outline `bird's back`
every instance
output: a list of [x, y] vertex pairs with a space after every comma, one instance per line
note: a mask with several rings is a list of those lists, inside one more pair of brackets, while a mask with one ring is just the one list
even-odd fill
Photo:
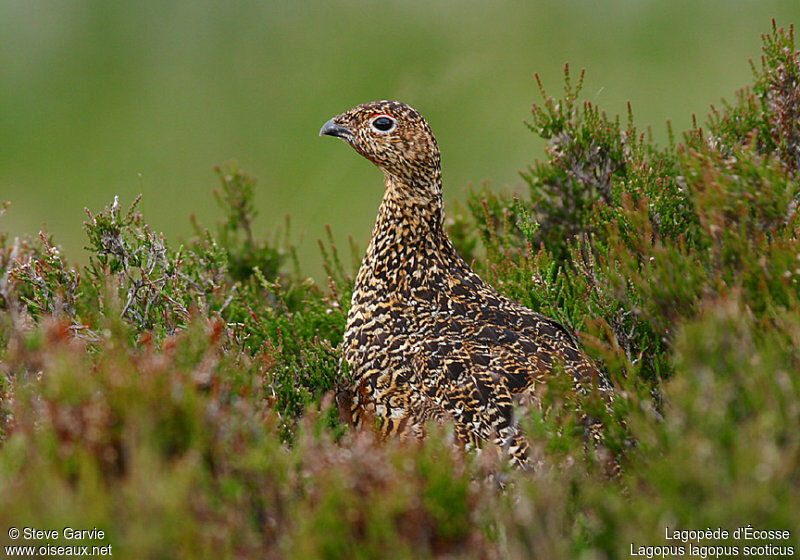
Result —
[[[456, 253], [443, 231], [425, 239], [410, 234], [400, 243], [372, 243], [358, 276], [345, 335], [344, 356], [356, 381], [351, 413], [356, 424], [375, 416], [383, 433], [421, 434], [427, 419], [453, 421], [461, 441], [473, 447], [489, 439], [505, 449], [519, 462], [524, 464], [527, 445], [520, 435], [514, 417], [513, 407], [520, 401], [538, 405], [538, 389], [548, 376], [558, 372], [571, 376], [576, 386], [595, 383], [603, 390], [608, 385], [577, 345], [574, 337], [563, 326], [503, 296], [478, 277]], [[382, 239], [381, 230], [372, 239]]]

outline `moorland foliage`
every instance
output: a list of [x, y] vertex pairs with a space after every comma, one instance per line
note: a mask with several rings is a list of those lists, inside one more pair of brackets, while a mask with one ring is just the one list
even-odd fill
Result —
[[[293, 251], [288, 224], [264, 238], [252, 231], [254, 180], [232, 162], [217, 170], [221, 186], [214, 192], [224, 218], [211, 228], [194, 222], [194, 236], [177, 244], [150, 229], [135, 202], [117, 200], [85, 217], [88, 266], [71, 265], [47, 232], [34, 239], [0, 235], [0, 541], [8, 545], [7, 527], [102, 529], [117, 558], [429, 558], [630, 558], [632, 547], [665, 545], [665, 529], [753, 528], [791, 531], [789, 540], [725, 541], [728, 546], [794, 546], [800, 527], [800, 261], [800, 60], [791, 29], [774, 28], [763, 37], [763, 56], [753, 67], [753, 83], [664, 148], [636, 128], [631, 112], [620, 121], [580, 98], [582, 80], [565, 69], [565, 90], [534, 105], [528, 127], [548, 142], [546, 156], [522, 173], [529, 188], [521, 196], [486, 186], [472, 191], [465, 202], [449, 209], [446, 226], [457, 248], [485, 279], [506, 295], [580, 332], [586, 350], [607, 372], [618, 394], [610, 410], [597, 398], [576, 398], [557, 380], [543, 392], [547, 413], [521, 419], [542, 466], [534, 472], [514, 472], [490, 449], [477, 456], [458, 450], [449, 426], [431, 426], [429, 437], [420, 442], [377, 441], [371, 432], [353, 432], [339, 420], [333, 395], [347, 384], [347, 373], [338, 371], [339, 351], [359, 250], [353, 246], [343, 255], [331, 241], [320, 242], [330, 282], [319, 286], [300, 272]], [[580, 418], [588, 413], [603, 420], [603, 446], [586, 448]], [[609, 453], [620, 463], [621, 473], [610, 479], [603, 466]]]

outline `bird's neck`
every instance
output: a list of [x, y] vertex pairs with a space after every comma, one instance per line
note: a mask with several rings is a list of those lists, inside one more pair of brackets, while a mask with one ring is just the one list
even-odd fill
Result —
[[414, 269], [427, 267], [447, 259], [452, 248], [443, 229], [443, 217], [440, 181], [428, 185], [406, 184], [387, 177], [386, 188], [373, 230], [372, 237], [357, 278], [357, 284], [378, 282], [389, 287], [397, 283]]
[[421, 243], [429, 243], [443, 236], [443, 211], [440, 180], [438, 175], [425, 182], [414, 180], [399, 180], [387, 174], [384, 194], [373, 231], [373, 239], [382, 236], [384, 243], [408, 245], [414, 247]]
[[421, 224], [428, 224], [431, 228], [441, 230], [441, 223], [443, 219], [441, 180], [438, 174], [428, 179], [398, 179], [388, 173], [385, 177], [385, 189], [376, 224], [384, 223], [388, 225], [400, 222], [417, 222]]

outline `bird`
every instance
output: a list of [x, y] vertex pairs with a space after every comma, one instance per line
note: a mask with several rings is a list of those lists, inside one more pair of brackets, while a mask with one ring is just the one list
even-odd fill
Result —
[[399, 101], [385, 100], [361, 104], [326, 121], [318, 135], [338, 137], [379, 168], [384, 175], [384, 190], [371, 238], [355, 280], [342, 343], [341, 368], [349, 373], [350, 384], [346, 391], [345, 416], [354, 427], [376, 424], [381, 436], [423, 437], [428, 421], [452, 422], [457, 439], [466, 448], [480, 448], [489, 441], [504, 451], [511, 465], [530, 468], [529, 445], [515, 417], [515, 406], [521, 402], [540, 405], [540, 389], [551, 375], [567, 375], [578, 388], [593, 387], [608, 395], [611, 391], [610, 382], [582, 350], [574, 334], [561, 324], [506, 297], [480, 278], [456, 251], [444, 228], [440, 151], [428, 123], [415, 109]]

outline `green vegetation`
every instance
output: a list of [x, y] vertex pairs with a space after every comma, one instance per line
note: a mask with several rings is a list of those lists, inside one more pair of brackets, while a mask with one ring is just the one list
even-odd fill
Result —
[[[84, 222], [90, 260], [83, 268], [70, 265], [47, 233], [34, 240], [0, 236], [0, 542], [10, 544], [7, 527], [102, 529], [104, 538], [71, 543], [62, 538], [52, 544], [111, 544], [116, 558], [428, 558], [629, 558], [638, 547], [689, 544], [664, 538], [666, 529], [788, 530], [789, 539], [701, 541], [738, 547], [737, 557], [749, 546], [795, 547], [800, 526], [800, 271], [800, 58], [791, 31], [775, 28], [763, 38], [764, 54], [751, 86], [664, 148], [636, 129], [632, 115], [622, 122], [580, 98], [582, 83], [565, 70], [565, 93], [534, 106], [528, 127], [547, 141], [547, 158], [526, 170], [527, 197], [481, 188], [448, 214], [454, 244], [503, 293], [580, 331], [587, 350], [607, 371], [618, 392], [611, 411], [591, 399], [577, 401], [555, 381], [544, 393], [551, 414], [523, 419], [542, 467], [529, 474], [510, 470], [491, 448], [476, 456], [456, 449], [450, 428], [434, 426], [424, 442], [377, 441], [370, 432], [354, 433], [339, 421], [334, 396], [348, 381], [336, 368], [354, 269], [330, 241], [321, 244], [330, 281], [321, 287], [300, 273], [286, 226], [268, 241], [253, 235], [253, 180], [233, 163], [218, 171], [221, 187], [215, 196], [225, 218], [211, 229], [194, 222], [194, 235], [176, 247], [150, 229], [134, 200], [127, 211], [117, 199]], [[587, 450], [578, 419], [587, 412], [604, 420], [604, 446]], [[610, 479], [604, 468], [608, 454], [616, 456], [622, 473]]]
[[380, 176], [364, 159], [346, 157], [337, 143], [321, 141], [315, 134], [326, 119], [360, 103], [389, 97], [409, 103], [428, 118], [442, 150], [446, 201], [464, 200], [464, 186], [489, 179], [496, 185], [523, 186], [517, 172], [542, 152], [544, 143], [521, 125], [535, 92], [534, 71], [556, 92], [564, 61], [589, 69], [583, 94], [613, 114], [623, 112], [629, 99], [639, 122], [652, 124], [656, 141], [667, 142], [665, 120], [671, 117], [677, 131], [690, 127], [692, 113], [703, 116], [709, 104], [729, 95], [750, 78], [746, 60], [759, 51], [758, 34], [771, 19], [800, 22], [800, 2], [793, 0], [635, 0], [607, 0], [600, 6], [593, 0], [499, 0], [465, 3], [452, 0], [304, 1], [254, 0], [220, 3], [213, 0], [123, 0], [115, 2], [72, 0], [47, 7], [24, 1], [0, 1], [0, 98], [0, 198], [15, 204], [3, 221], [5, 231], [35, 236], [44, 222], [70, 261], [86, 264], [83, 208], [101, 209], [115, 193], [126, 206], [142, 193], [141, 209], [152, 228], [172, 241], [191, 235], [190, 212], [204, 223], [213, 223], [217, 210], [207, 193], [209, 165], [235, 158], [260, 181], [254, 195], [260, 214], [253, 224], [253, 233], [268, 231], [290, 213], [302, 273], [326, 284], [316, 243], [329, 223], [338, 246], [345, 247], [350, 234], [363, 249], [369, 237], [382, 190]]

